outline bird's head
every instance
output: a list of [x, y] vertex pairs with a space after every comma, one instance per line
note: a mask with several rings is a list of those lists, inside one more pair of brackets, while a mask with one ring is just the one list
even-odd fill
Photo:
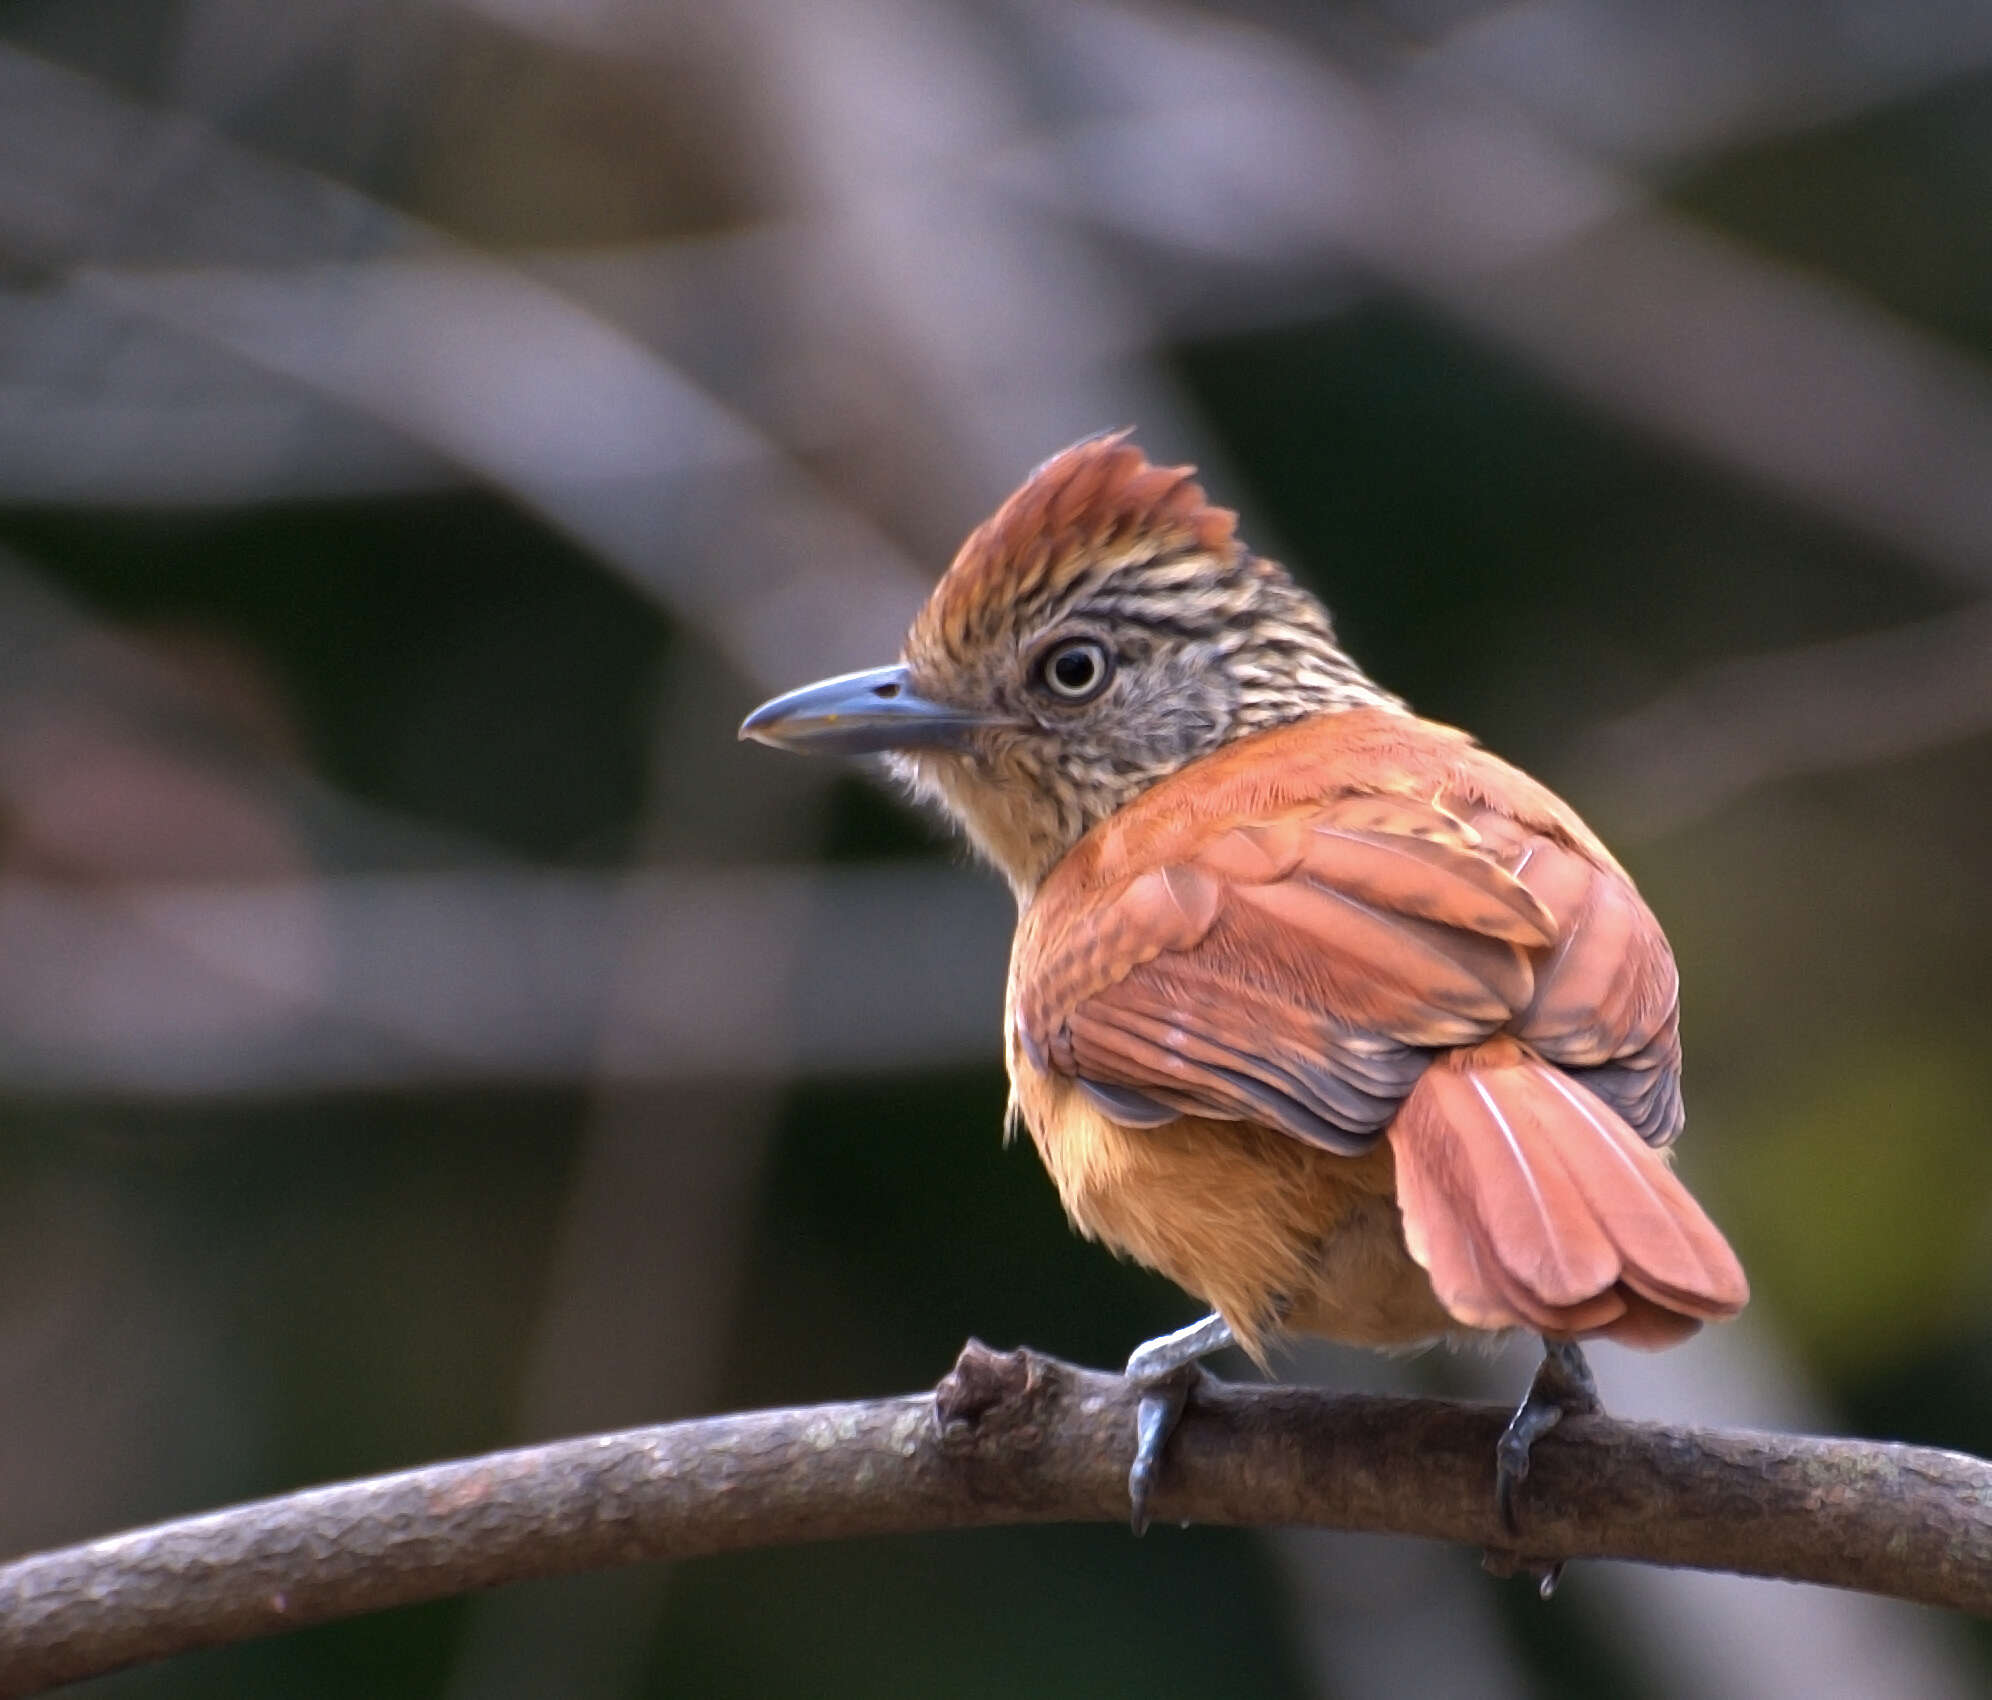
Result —
[[1088, 829], [1179, 768], [1237, 738], [1316, 713], [1361, 706], [1401, 707], [1338, 648], [1327, 610], [1276, 564], [1253, 555], [1235, 535], [1235, 514], [1209, 504], [1190, 467], [1156, 467], [1121, 433], [1086, 439], [1045, 462], [964, 544], [908, 631], [900, 664], [810, 685], [764, 704], [744, 722], [741, 735], [794, 751], [885, 755], [891, 773], [916, 795], [939, 804], [1024, 897]]

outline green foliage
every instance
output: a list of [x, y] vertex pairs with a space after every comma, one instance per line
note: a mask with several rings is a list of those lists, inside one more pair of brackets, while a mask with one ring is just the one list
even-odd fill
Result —
[[1821, 1369], [1847, 1381], [1895, 1369], [1948, 1335], [1982, 1307], [1992, 1246], [1992, 1143], [1985, 1136], [1984, 1106], [1992, 1099], [1992, 1059], [1958, 1035], [1945, 1042], [1922, 1037], [1852, 1046], [1813, 1058], [1802, 1076], [1780, 1080], [1725, 1130], [1729, 1149], [1719, 1170], [1720, 1210], [1755, 1274], [1760, 1295]]

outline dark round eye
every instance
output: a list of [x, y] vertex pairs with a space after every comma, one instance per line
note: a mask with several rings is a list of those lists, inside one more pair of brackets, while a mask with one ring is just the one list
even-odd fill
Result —
[[1104, 688], [1111, 676], [1111, 660], [1104, 646], [1094, 639], [1075, 639], [1057, 645], [1048, 651], [1039, 663], [1038, 674], [1043, 685], [1053, 696], [1070, 703], [1084, 702], [1094, 697]]

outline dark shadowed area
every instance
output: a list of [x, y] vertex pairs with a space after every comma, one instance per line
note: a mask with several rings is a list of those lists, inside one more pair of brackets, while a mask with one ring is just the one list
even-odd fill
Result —
[[[1183, 1295], [1070, 1235], [1028, 1145], [1003, 1146], [998, 1021], [1011, 910], [1000, 885], [858, 775], [736, 743], [739, 717], [774, 689], [894, 657], [903, 626], [961, 536], [1037, 462], [1081, 433], [1130, 422], [1155, 457], [1195, 460], [1251, 541], [1319, 589], [1376, 678], [1556, 785], [1616, 847], [1670, 931], [1685, 980], [1686, 1172], [1753, 1275], [1746, 1317], [1667, 1355], [1594, 1354], [1615, 1412], [1992, 1447], [1992, 11], [1973, 0], [1742, 7], [1424, 0], [1230, 7], [1046, 0], [15, 0], [0, 10], [0, 1551], [9, 1555], [263, 1493], [525, 1440], [707, 1411], [884, 1393], [932, 1383], [969, 1333], [1105, 1365], [1193, 1312]], [[1992, 1684], [1992, 1638], [1939, 1614], [1774, 1584], [1578, 1565], [1549, 1606], [1460, 1551], [1320, 1534], [1079, 1528], [807, 1548], [541, 1585], [198, 1656], [79, 1690], [111, 1698], [960, 1696], [1973, 1696]], [[1520, 1346], [1498, 1359], [1296, 1354], [1295, 1378], [1514, 1398], [1533, 1363]]]

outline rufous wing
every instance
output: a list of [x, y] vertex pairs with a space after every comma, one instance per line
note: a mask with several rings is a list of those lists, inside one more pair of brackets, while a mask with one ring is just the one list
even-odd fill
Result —
[[1339, 1153], [1362, 1153], [1389, 1130], [1406, 1244], [1450, 1313], [1467, 1325], [1664, 1344], [1742, 1306], [1748, 1290], [1733, 1253], [1656, 1151], [1680, 1130], [1678, 980], [1666, 939], [1627, 876], [1569, 810], [1537, 784], [1445, 730], [1395, 717], [1347, 715], [1246, 740], [1160, 786], [1092, 834], [1047, 880], [1020, 928], [1011, 993], [1021, 1048], [1037, 1067], [1074, 1079], [1110, 1119], [1150, 1127], [1179, 1114], [1252, 1121]]
[[1655, 918], [1623, 871], [1543, 832], [1529, 832], [1495, 809], [1465, 811], [1485, 844], [1555, 917], [1555, 943], [1535, 961], [1535, 994], [1511, 1026], [1515, 1034], [1607, 1102], [1649, 1143], [1668, 1144], [1682, 1128], [1677, 972], [1670, 948]]
[[1532, 958], [1555, 944], [1555, 920], [1537, 897], [1482, 848], [1478, 833], [1442, 807], [1407, 795], [1357, 794], [1206, 832], [1101, 891], [1046, 889], [1028, 919], [1017, 965], [1017, 1017], [1026, 1050], [1051, 1070], [1079, 1079], [1108, 1114], [1137, 1125], [1172, 1111], [1261, 1122], [1339, 1152], [1368, 1149], [1438, 1048], [1474, 1043], [1512, 1021], [1536, 996]]

